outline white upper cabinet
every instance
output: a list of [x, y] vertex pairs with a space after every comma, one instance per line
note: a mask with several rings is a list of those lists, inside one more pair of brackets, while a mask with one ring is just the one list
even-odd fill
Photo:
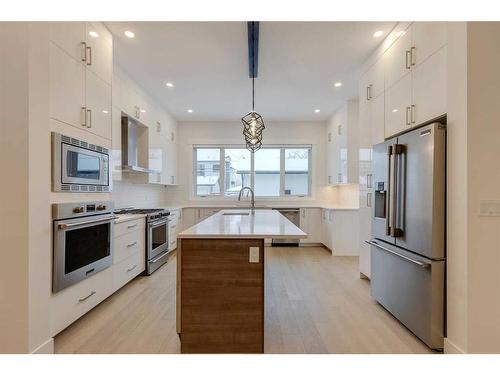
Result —
[[393, 86], [388, 89], [385, 94], [385, 136], [388, 137], [406, 130], [410, 127], [411, 107], [411, 75], [407, 75]]
[[85, 22], [52, 22], [50, 25], [50, 40], [69, 55], [76, 61], [84, 62], [86, 54], [85, 45]]
[[112, 37], [110, 33], [102, 23], [96, 22], [86, 23], [86, 46], [87, 50], [86, 57], [86, 67], [107, 83], [111, 85], [112, 75], [113, 46]]
[[368, 101], [372, 100], [377, 97], [384, 92], [385, 83], [384, 80], [385, 73], [384, 72], [384, 66], [381, 60], [372, 66], [363, 76], [362, 80], [360, 96], [360, 102], [364, 101]]
[[101, 79], [91, 71], [86, 71], [86, 110], [87, 114], [86, 122], [86, 126], [89, 131], [97, 135], [107, 139], [111, 139], [112, 132], [111, 115], [112, 117], [111, 92], [111, 86]]
[[382, 58], [384, 67], [385, 81], [385, 89], [387, 90], [407, 74], [410, 72], [411, 66], [411, 57], [410, 53], [412, 45], [411, 34], [411, 27], [405, 31], [401, 31], [402, 34], [384, 54]]
[[50, 35], [51, 41], [49, 45], [50, 52], [50, 114], [51, 118], [93, 133], [109, 140], [112, 132], [111, 112], [112, 90], [111, 86], [112, 66], [112, 36], [103, 25], [99, 23], [86, 24], [79, 22], [67, 22], [61, 23], [55, 22], [50, 24]]
[[446, 44], [446, 22], [416, 22], [411, 25], [413, 43], [412, 44], [411, 58], [412, 66], [416, 66], [422, 63], [430, 56]]
[[52, 118], [77, 127], [85, 128], [85, 69], [81, 62], [74, 59], [58, 46], [52, 43], [49, 45], [50, 63], [50, 114]]
[[411, 122], [412, 126], [438, 117], [446, 113], [446, 46], [440, 49], [423, 62], [415, 67], [412, 73], [412, 101], [413, 105]]

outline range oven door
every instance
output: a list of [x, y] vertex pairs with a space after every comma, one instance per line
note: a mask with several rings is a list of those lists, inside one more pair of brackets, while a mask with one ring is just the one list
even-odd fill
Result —
[[54, 221], [53, 274], [53, 292], [57, 292], [90, 276], [110, 266], [113, 260], [113, 241], [114, 219], [114, 215], [95, 215], [97, 216], [83, 217], [75, 219], [60, 220]]
[[162, 253], [168, 251], [168, 220], [167, 218], [148, 223], [148, 261], [153, 259]]

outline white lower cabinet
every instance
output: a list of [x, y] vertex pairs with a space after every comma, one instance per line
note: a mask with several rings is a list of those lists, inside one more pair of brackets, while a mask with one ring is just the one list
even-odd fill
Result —
[[168, 250], [171, 251], [177, 248], [177, 236], [180, 231], [182, 226], [181, 215], [181, 209], [177, 209], [175, 210], [171, 210], [170, 212], [168, 229], [168, 233], [169, 243]]
[[331, 250], [333, 255], [342, 256], [355, 256], [359, 255], [358, 243], [359, 239], [358, 219], [358, 210], [322, 209], [321, 226], [323, 234], [323, 244]]
[[300, 228], [309, 235], [308, 237], [299, 241], [304, 244], [311, 243], [322, 243], [322, 233], [321, 229], [322, 223], [322, 210], [319, 208], [300, 208]]
[[113, 266], [113, 292], [119, 289], [141, 273], [145, 270], [145, 261], [144, 246], [141, 251], [137, 251], [130, 256], [118, 263]]
[[112, 287], [113, 283], [113, 268], [111, 267], [96, 274], [91, 277], [61, 291], [52, 295], [51, 302], [51, 331], [54, 336], [75, 321], [109, 296], [113, 291]]

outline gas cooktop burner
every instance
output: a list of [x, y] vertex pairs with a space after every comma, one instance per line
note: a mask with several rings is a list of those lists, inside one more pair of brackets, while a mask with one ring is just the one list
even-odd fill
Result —
[[113, 211], [115, 212], [113, 213], [118, 215], [123, 214], [147, 214], [148, 218], [148, 220], [157, 219], [170, 215], [170, 212], [164, 209], [142, 209], [128, 208], [124, 208], [126, 209], [121, 209]]

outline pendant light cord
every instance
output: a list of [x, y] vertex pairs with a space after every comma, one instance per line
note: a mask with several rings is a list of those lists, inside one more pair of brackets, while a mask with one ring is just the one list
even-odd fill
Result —
[[254, 96], [254, 77], [252, 77], [252, 112], [256, 112], [254, 110], [254, 105], [255, 101]]
[[255, 112], [254, 107], [255, 101], [255, 97], [254, 93], [255, 91], [254, 87], [255, 71], [255, 49], [254, 51], [255, 45], [255, 25], [252, 21], [252, 112]]

